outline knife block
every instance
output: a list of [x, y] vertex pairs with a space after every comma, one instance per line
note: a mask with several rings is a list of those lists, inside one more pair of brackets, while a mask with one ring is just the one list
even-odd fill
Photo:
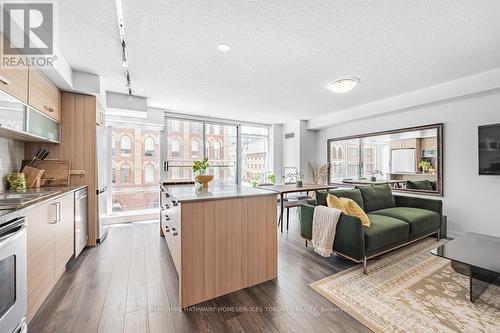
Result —
[[25, 165], [27, 166], [24, 166], [21, 172], [25, 174], [26, 182], [26, 186], [29, 188], [37, 188], [42, 186], [42, 177], [45, 172], [45, 170], [32, 167]]

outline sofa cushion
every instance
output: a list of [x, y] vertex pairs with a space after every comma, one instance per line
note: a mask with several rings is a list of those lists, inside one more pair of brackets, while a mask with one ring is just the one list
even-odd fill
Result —
[[364, 208], [363, 200], [361, 194], [361, 193], [359, 189], [346, 189], [342, 190], [319, 191], [316, 191], [316, 196], [317, 204], [327, 206], [327, 204], [326, 199], [328, 194], [331, 194], [340, 198], [341, 197], [348, 198], [354, 200], [363, 210]]
[[387, 183], [383, 185], [369, 186], [359, 188], [362, 198], [365, 212], [370, 212], [382, 209], [395, 207], [395, 201], [390, 187]]
[[368, 217], [361, 207], [353, 200], [348, 198], [343, 197], [339, 198], [331, 194], [327, 194], [327, 203], [328, 207], [337, 209], [341, 210], [344, 214], [355, 217], [359, 218], [364, 226], [370, 227], [370, 221]]
[[437, 213], [429, 210], [419, 208], [407, 207], [397, 207], [395, 208], [389, 208], [371, 212], [374, 215], [381, 215], [398, 219], [408, 223], [410, 228], [410, 238], [423, 235], [439, 228], [441, 216]]
[[425, 190], [431, 191], [433, 190], [433, 186], [431, 182], [429, 180], [417, 181], [413, 181], [407, 180], [406, 183], [406, 189], [410, 189]]
[[409, 224], [403, 221], [391, 217], [375, 214], [368, 214], [371, 224], [369, 228], [364, 227], [365, 243], [365, 250], [367, 256], [374, 254], [380, 250], [389, 248], [391, 245], [404, 242], [409, 239]]

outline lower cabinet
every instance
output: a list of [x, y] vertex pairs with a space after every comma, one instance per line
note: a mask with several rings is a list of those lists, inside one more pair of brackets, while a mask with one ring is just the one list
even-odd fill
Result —
[[161, 224], [165, 239], [174, 263], [174, 264], [179, 276], [180, 276], [181, 272], [181, 223], [180, 206], [177, 202], [173, 203], [170, 200], [167, 206], [168, 208], [162, 211], [163, 216], [162, 217]]
[[28, 322], [31, 320], [60, 277], [65, 272], [66, 264], [73, 254], [74, 250], [74, 193], [72, 192], [63, 196], [35, 206], [27, 209], [26, 220], [27, 220], [28, 274]]

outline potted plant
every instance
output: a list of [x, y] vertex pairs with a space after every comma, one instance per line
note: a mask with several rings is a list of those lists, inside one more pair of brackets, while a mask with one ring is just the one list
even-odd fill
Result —
[[379, 170], [374, 170], [371, 174], [371, 179], [369, 179], [373, 182], [375, 182], [377, 179], [377, 175], [381, 176], [384, 174]]
[[423, 173], [427, 173], [429, 169], [433, 168], [432, 167], [432, 163], [426, 160], [422, 160], [419, 164], [419, 166], [422, 170]]
[[303, 185], [303, 174], [300, 172], [293, 172], [287, 175], [288, 178], [294, 178], [296, 183], [297, 188], [298, 187], [302, 187]]
[[203, 188], [207, 188], [210, 181], [213, 180], [213, 175], [206, 175], [206, 173], [209, 167], [208, 158], [204, 158], [203, 160], [199, 160], [194, 162], [192, 168], [195, 175], [195, 181], [199, 183], [201, 183]]

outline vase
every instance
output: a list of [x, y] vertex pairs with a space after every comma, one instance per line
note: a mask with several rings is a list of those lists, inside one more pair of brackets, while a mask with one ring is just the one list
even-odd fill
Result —
[[203, 188], [208, 188], [209, 184], [209, 182], [213, 180], [214, 176], [212, 175], [198, 175], [195, 179], [200, 183], [201, 183]]

